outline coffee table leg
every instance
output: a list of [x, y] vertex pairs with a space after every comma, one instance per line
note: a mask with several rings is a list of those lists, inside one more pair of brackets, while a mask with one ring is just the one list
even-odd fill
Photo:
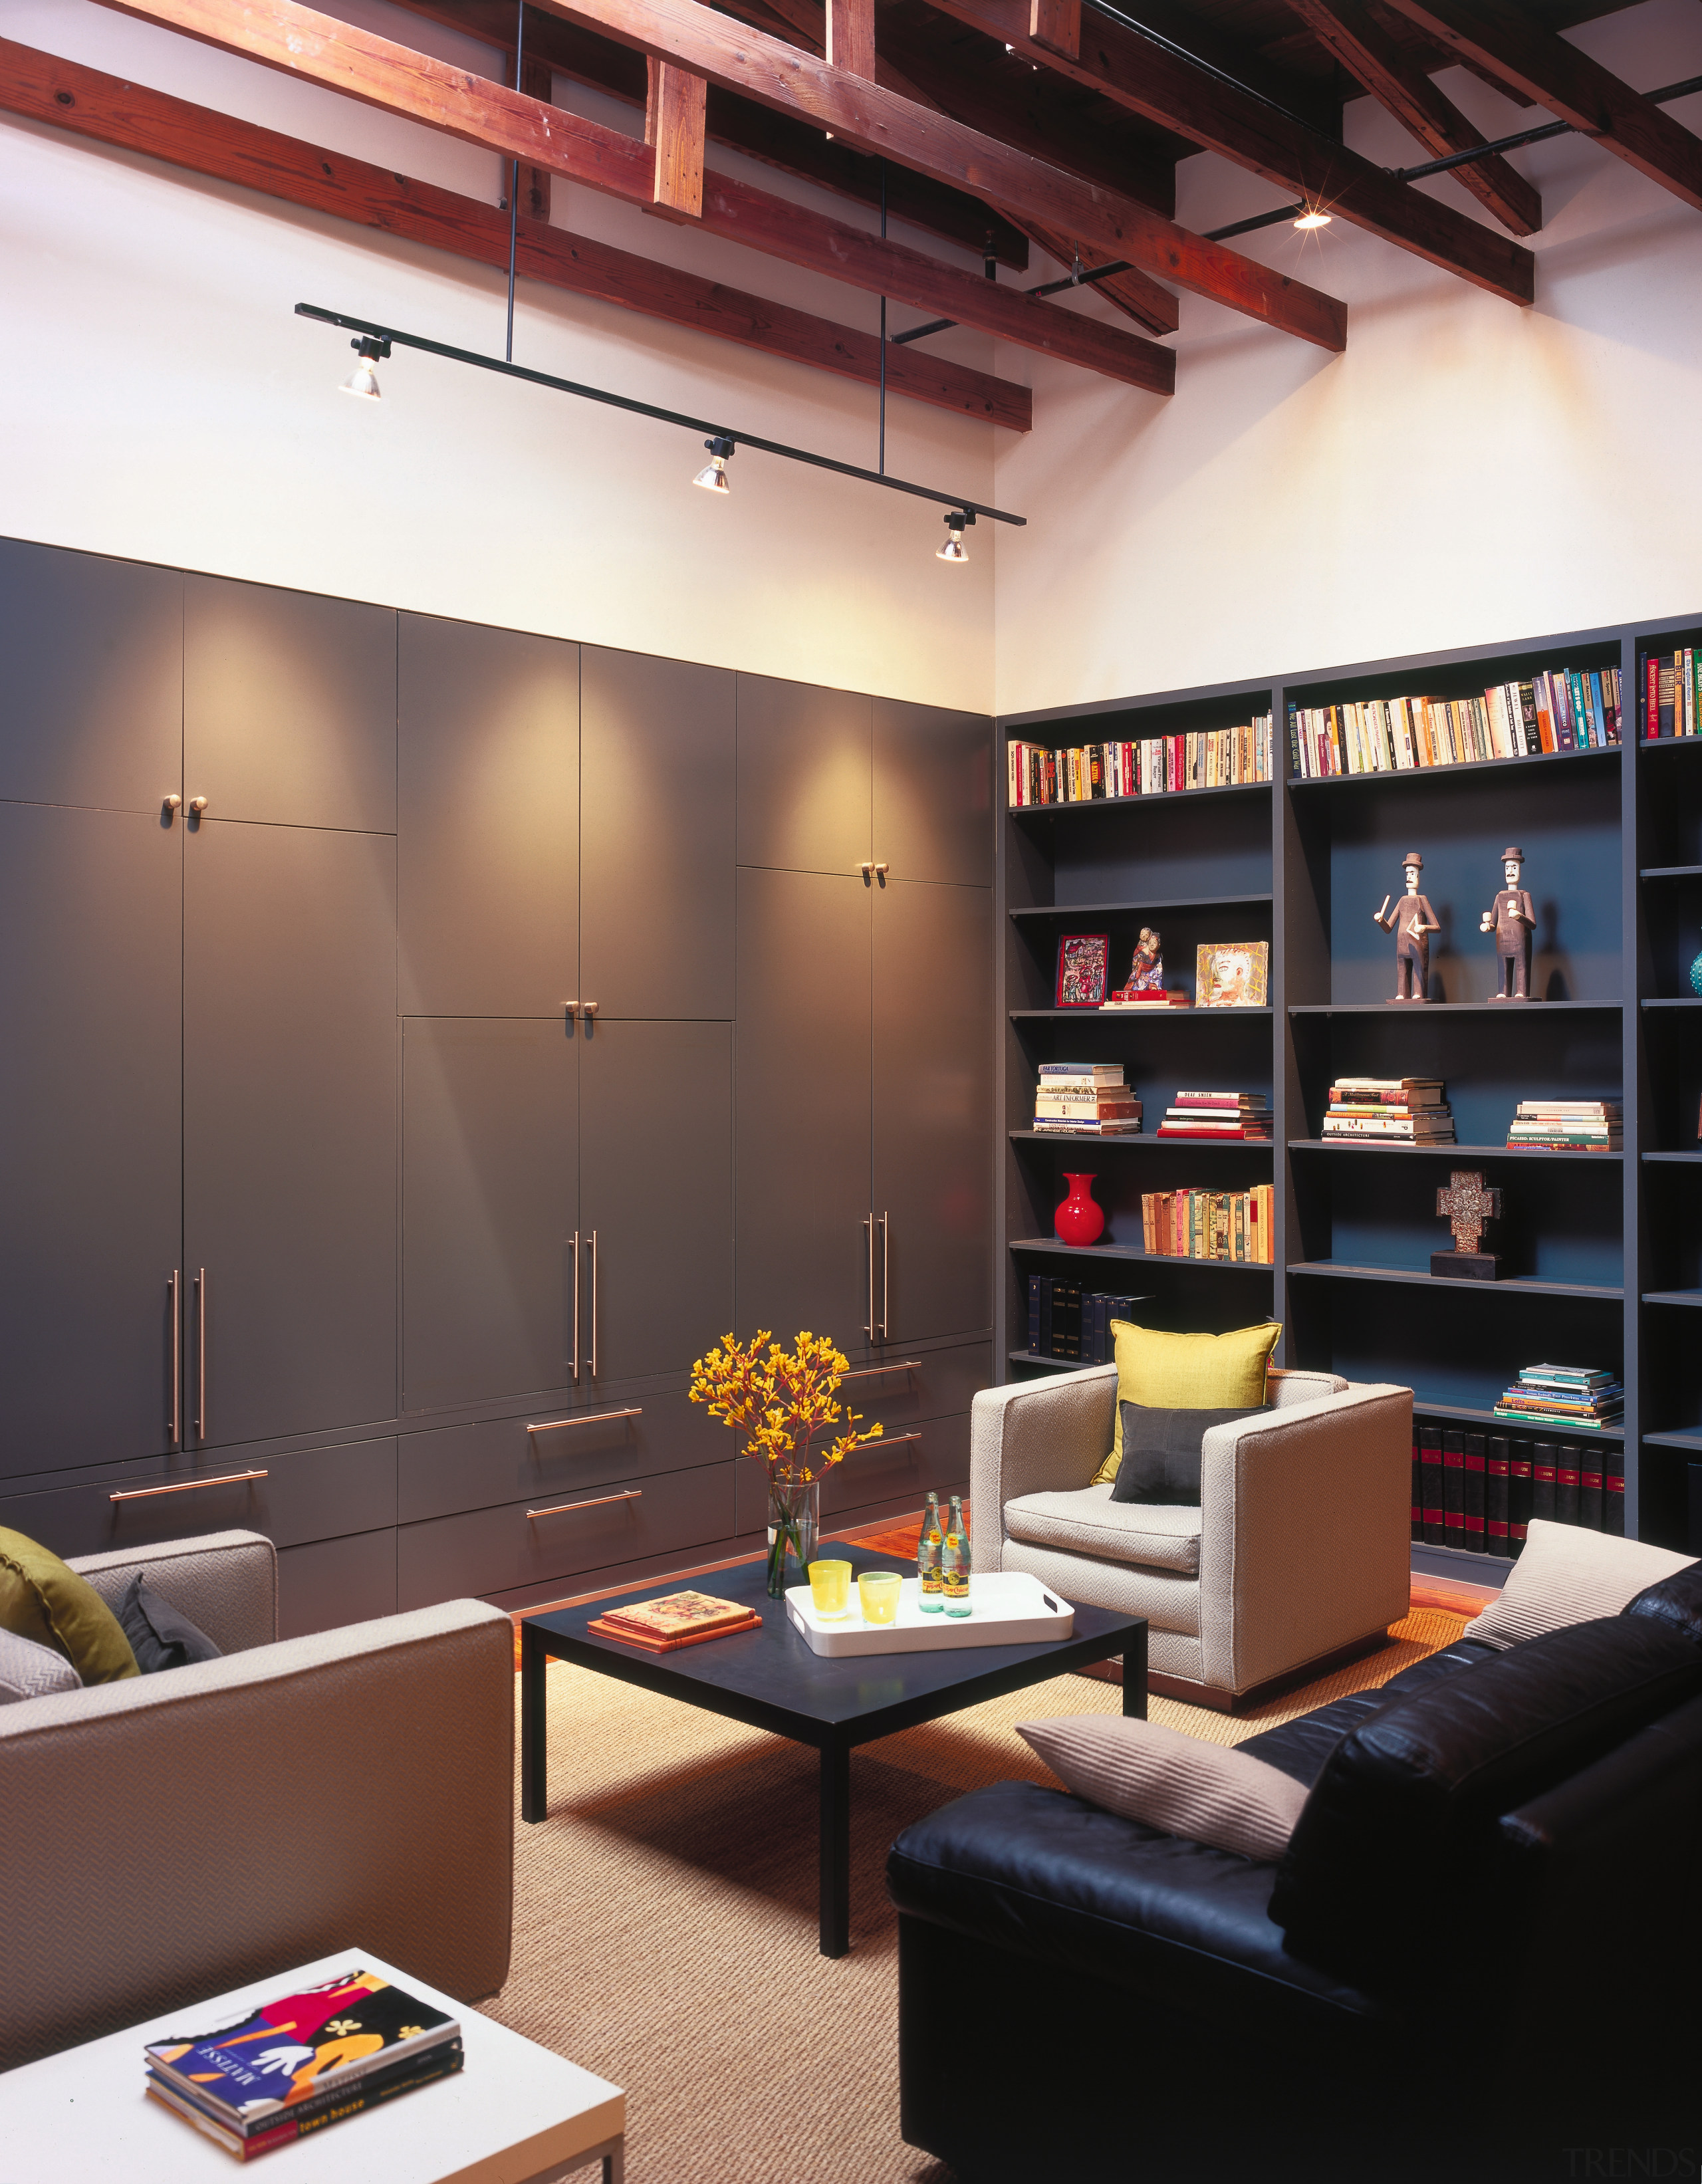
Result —
[[849, 1759], [848, 1748], [826, 1743], [820, 1749], [819, 1953], [832, 1958], [844, 1956], [849, 1950]]
[[526, 1822], [541, 1822], [547, 1818], [546, 1681], [547, 1655], [539, 1635], [522, 1623], [522, 1630], [521, 1710], [522, 1724], [522, 1817]]
[[1147, 1668], [1148, 1634], [1144, 1624], [1140, 1632], [1125, 1642], [1123, 1652], [1122, 1708], [1124, 1718], [1147, 1719]]

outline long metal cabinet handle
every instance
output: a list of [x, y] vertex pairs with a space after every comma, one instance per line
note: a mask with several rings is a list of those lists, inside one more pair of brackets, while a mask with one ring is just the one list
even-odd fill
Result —
[[850, 1371], [840, 1376], [842, 1381], [922, 1369], [923, 1361], [919, 1360], [893, 1361], [886, 1364]]
[[589, 1234], [591, 1288], [590, 1309], [590, 1337], [589, 1366], [589, 1376], [594, 1382], [598, 1376], [599, 1284], [598, 1234], [594, 1228]]
[[857, 1454], [860, 1450], [888, 1449], [910, 1442], [920, 1441], [924, 1437], [921, 1430], [915, 1430], [903, 1435], [872, 1437], [861, 1441], [847, 1452], [848, 1456]]
[[526, 1521], [530, 1522], [540, 1518], [642, 1498], [642, 1490], [628, 1490], [624, 1491], [583, 1501], [539, 1509], [529, 1509], [525, 1513]]
[[175, 1451], [181, 1446], [182, 1354], [181, 1270], [175, 1268], [168, 1279], [168, 1291], [170, 1301], [170, 1447]]
[[882, 1305], [879, 1338], [884, 1341], [890, 1339], [890, 1242], [888, 1214], [884, 1211], [880, 1217], [882, 1268]]
[[642, 1407], [631, 1407], [599, 1413], [573, 1417], [545, 1422], [528, 1423], [524, 1429], [529, 1435], [566, 1428], [639, 1417], [642, 1413]]
[[571, 1366], [572, 1384], [578, 1385], [580, 1373], [579, 1343], [580, 1301], [580, 1234], [576, 1230], [572, 1240], [572, 1350]]
[[197, 1328], [196, 1390], [193, 1429], [198, 1443], [204, 1445], [208, 1435], [208, 1328], [207, 1312], [209, 1284], [205, 1268], [198, 1269], [195, 1283]]
[[868, 1308], [868, 1317], [863, 1330], [867, 1338], [873, 1342], [875, 1334], [873, 1217], [872, 1212], [863, 1219], [867, 1246]]
[[149, 1488], [111, 1492], [109, 1501], [114, 1503], [265, 1479], [270, 1475], [266, 1468], [257, 1468], [220, 1476], [194, 1479]]

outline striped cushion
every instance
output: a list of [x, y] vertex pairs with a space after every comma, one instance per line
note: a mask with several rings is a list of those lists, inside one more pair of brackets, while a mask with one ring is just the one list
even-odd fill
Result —
[[1018, 1731], [1069, 1789], [1091, 1802], [1162, 1831], [1258, 1860], [1281, 1858], [1307, 1799], [1307, 1787], [1271, 1765], [1231, 1747], [1208, 1744], [1148, 1721], [1091, 1714], [1018, 1724]]
[[81, 1680], [69, 1661], [55, 1650], [0, 1629], [0, 1706], [53, 1693], [72, 1691], [81, 1688]]
[[1461, 1637], [1479, 1640], [1503, 1650], [1549, 1631], [1619, 1613], [1638, 1592], [1693, 1563], [1693, 1557], [1641, 1542], [1600, 1534], [1571, 1524], [1538, 1519], [1530, 1522], [1526, 1546], [1509, 1574], [1498, 1601], [1465, 1627]]

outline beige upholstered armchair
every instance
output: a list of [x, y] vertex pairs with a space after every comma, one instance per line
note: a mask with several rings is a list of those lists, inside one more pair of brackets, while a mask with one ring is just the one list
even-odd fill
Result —
[[1351, 1384], [1326, 1373], [1270, 1371], [1271, 1416], [1215, 1426], [1203, 1436], [1200, 1507], [1120, 1504], [1091, 1481], [1112, 1444], [1118, 1369], [1112, 1364], [980, 1392], [973, 1401], [971, 1464], [975, 1568], [1027, 1569], [1074, 1602], [1113, 1607], [1148, 1618], [1151, 1689], [1230, 1712], [1379, 1644], [1387, 1626], [1409, 1613], [1411, 1390], [1389, 1384]]
[[276, 1557], [270, 1539], [231, 1532], [72, 1562], [113, 1607], [135, 1572], [217, 1644], [226, 1658], [0, 1706], [0, 1841], [5, 1845], [0, 1945], [0, 2070], [343, 1948], [372, 1953], [468, 2002], [499, 1988], [508, 1971], [512, 1912], [513, 1626], [502, 1612], [469, 1600], [276, 1642]]

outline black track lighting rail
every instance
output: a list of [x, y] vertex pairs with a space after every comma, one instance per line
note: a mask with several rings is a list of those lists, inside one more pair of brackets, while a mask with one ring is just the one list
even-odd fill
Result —
[[583, 398], [687, 430], [729, 440], [739, 448], [755, 449], [936, 504], [950, 510], [963, 510], [990, 520], [1025, 528], [1027, 519], [956, 493], [948, 493], [731, 428], [723, 423], [681, 413], [533, 370], [506, 360], [463, 349], [300, 302], [294, 314], [378, 341], [421, 352]]

